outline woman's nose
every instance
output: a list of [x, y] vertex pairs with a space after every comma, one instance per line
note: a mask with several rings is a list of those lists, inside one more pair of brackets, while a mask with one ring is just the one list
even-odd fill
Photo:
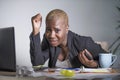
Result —
[[53, 30], [50, 35], [51, 38], [54, 38], [55, 36], [55, 32]]

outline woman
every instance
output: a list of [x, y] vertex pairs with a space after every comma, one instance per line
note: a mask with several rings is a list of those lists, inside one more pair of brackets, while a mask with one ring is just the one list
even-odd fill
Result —
[[[42, 16], [39, 14], [36, 15], [32, 17], [32, 24], [33, 30], [31, 35], [30, 36], [30, 47], [31, 61], [33, 65], [33, 66], [42, 65], [44, 64], [47, 59], [49, 59], [49, 64], [48, 66], [52, 68], [55, 67], [78, 67], [82, 66], [94, 68], [99, 66], [98, 55], [99, 53], [104, 52], [105, 52], [101, 47], [101, 46], [95, 43], [94, 42], [91, 37], [89, 37], [81, 36], [69, 30], [68, 17], [66, 13], [62, 10], [58, 9], [53, 9], [55, 10], [50, 11], [47, 16], [46, 19], [46, 30], [43, 39], [42, 43], [41, 44], [40, 37], [40, 30], [42, 22]], [[84, 54], [88, 54], [89, 56], [88, 58], [87, 56]], [[92, 59], [89, 59], [89, 58], [90, 57]]]

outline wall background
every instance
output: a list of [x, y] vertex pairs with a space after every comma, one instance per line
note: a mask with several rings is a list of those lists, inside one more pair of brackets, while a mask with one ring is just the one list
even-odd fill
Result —
[[110, 45], [115, 39], [119, 34], [115, 29], [118, 25], [117, 20], [119, 20], [120, 19], [120, 15], [117, 9], [116, 8], [117, 5], [120, 5], [120, 1], [118, 0], [73, 0], [75, 1], [71, 0], [37, 0], [0, 0], [0, 28], [5, 27], [15, 26], [15, 30], [16, 56], [16, 60], [18, 65], [24, 65], [31, 66], [31, 64], [29, 52], [29, 34], [30, 34], [32, 30], [31, 21], [31, 17], [38, 13], [41, 13], [43, 20], [41, 32], [41, 36], [43, 35], [45, 28], [45, 23], [44, 23], [47, 13], [53, 9], [58, 8], [63, 10], [66, 11], [69, 17], [69, 21], [70, 29], [71, 30], [81, 35], [87, 36], [91, 36], [95, 41], [107, 41], [109, 44]]

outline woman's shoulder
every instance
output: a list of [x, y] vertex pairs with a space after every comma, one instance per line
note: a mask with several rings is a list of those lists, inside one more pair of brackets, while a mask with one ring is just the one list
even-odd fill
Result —
[[75, 39], [91, 39], [91, 37], [89, 36], [84, 36], [77, 33], [73, 32], [70, 30], [69, 29], [68, 36], [69, 36]]

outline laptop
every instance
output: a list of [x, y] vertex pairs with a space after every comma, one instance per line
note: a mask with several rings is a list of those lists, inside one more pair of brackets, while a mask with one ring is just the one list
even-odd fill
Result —
[[0, 28], [0, 71], [17, 72], [16, 71], [16, 62], [15, 47], [15, 38], [14, 31], [14, 27], [8, 27], [6, 28]]

